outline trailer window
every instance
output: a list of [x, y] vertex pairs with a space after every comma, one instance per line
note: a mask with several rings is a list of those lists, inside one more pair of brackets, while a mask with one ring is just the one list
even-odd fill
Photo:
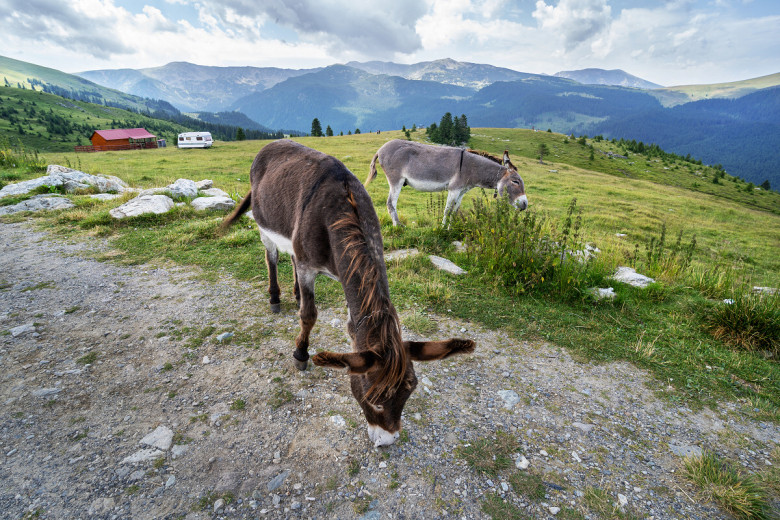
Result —
[[199, 141], [202, 141], [203, 139], [203, 137], [201, 136], [197, 136], [197, 138], [195, 138]]
[[179, 136], [178, 140], [180, 141], [184, 141], [184, 137], [180, 136]]

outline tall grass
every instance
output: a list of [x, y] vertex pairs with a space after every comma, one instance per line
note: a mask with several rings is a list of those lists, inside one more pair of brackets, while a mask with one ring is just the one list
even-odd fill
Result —
[[6, 137], [0, 136], [0, 168], [17, 169], [27, 172], [42, 172], [46, 170], [47, 165], [43, 158], [39, 156], [37, 151], [28, 149], [23, 146], [21, 142], [13, 143]]
[[581, 296], [586, 288], [600, 282], [607, 272], [605, 266], [593, 258], [587, 258], [581, 230], [581, 213], [577, 207], [576, 198], [571, 201], [563, 222], [557, 224], [550, 216], [530, 210], [520, 213], [505, 198], [489, 199], [484, 196], [475, 198], [472, 209], [454, 223], [461, 233], [468, 252], [469, 263], [487, 278], [498, 283], [514, 296], [532, 292], [552, 293], [564, 299]]

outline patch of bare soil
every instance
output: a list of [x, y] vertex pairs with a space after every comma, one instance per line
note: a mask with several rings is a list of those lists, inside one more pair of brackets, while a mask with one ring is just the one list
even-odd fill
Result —
[[[291, 356], [298, 323], [289, 288], [284, 286], [282, 315], [270, 314], [263, 282], [243, 283], [224, 276], [216, 283], [205, 281], [199, 270], [187, 267], [121, 266], [93, 258], [113, 256], [102, 241], [67, 242], [21, 224], [0, 224], [0, 516], [4, 518], [301, 518], [487, 518], [480, 505], [488, 498], [513, 504], [531, 519], [586, 513], [595, 488], [624, 510], [644, 518], [728, 518], [715, 505], [699, 500], [693, 487], [681, 476], [680, 454], [709, 448], [752, 472], [764, 467], [780, 436], [777, 425], [749, 422], [732, 403], [702, 414], [658, 399], [653, 392], [664, 385], [629, 364], [598, 365], [574, 361], [566, 351], [544, 342], [517, 342], [503, 333], [439, 315], [436, 338], [456, 336], [476, 339], [476, 354], [441, 362], [416, 364], [420, 384], [405, 409], [405, 432], [394, 446], [376, 449], [369, 442], [360, 408], [350, 394], [347, 376], [316, 367], [303, 373], [294, 370]], [[494, 476], [477, 473], [456, 453], [483, 438], [493, 439], [500, 430], [519, 441], [513, 457], [531, 462], [524, 471], [511, 465]], [[345, 308], [321, 309], [312, 346], [348, 351]], [[521, 471], [542, 477], [545, 498], [531, 498], [512, 486], [510, 476]], [[152, 431], [163, 440], [149, 441]]]

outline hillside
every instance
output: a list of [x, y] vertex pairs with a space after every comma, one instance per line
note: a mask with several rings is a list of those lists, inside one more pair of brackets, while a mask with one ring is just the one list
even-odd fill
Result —
[[456, 100], [466, 98], [474, 92], [467, 88], [430, 81], [414, 81], [395, 76], [386, 76], [370, 74], [351, 67], [335, 65], [314, 73], [291, 78], [269, 89], [238, 100], [231, 108], [240, 111], [270, 127], [291, 128], [308, 131], [314, 118], [319, 118], [323, 127], [330, 125], [335, 133], [354, 131], [357, 127], [362, 131], [397, 129], [405, 125], [411, 127], [413, 123], [421, 125], [440, 118]]
[[561, 77], [574, 80], [580, 83], [590, 84], [620, 86], [630, 88], [653, 89], [662, 88], [662, 86], [627, 73], [623, 70], [617, 69], [608, 70], [595, 68], [588, 68], [577, 70], [555, 72], [554, 76]]
[[657, 96], [664, 106], [672, 106], [705, 99], [716, 99], [720, 98], [733, 99], [741, 97], [759, 90], [780, 85], [780, 72], [769, 75], [740, 81], [724, 83], [674, 86], [662, 88], [653, 91], [652, 95]]
[[160, 67], [137, 69], [117, 69], [85, 71], [76, 75], [108, 87], [139, 96], [165, 99], [182, 111], [206, 111], [217, 112], [226, 110], [237, 100], [253, 93], [267, 89], [288, 78], [315, 71], [320, 69], [284, 69], [272, 67], [225, 67], [203, 66], [185, 62], [173, 62]]
[[44, 152], [72, 151], [74, 145], [90, 145], [89, 139], [94, 130], [121, 127], [130, 128], [143, 127], [160, 138], [165, 138], [173, 144], [178, 133], [188, 130], [186, 126], [117, 108], [68, 99], [55, 95], [42, 92], [8, 87], [0, 87], [0, 135], [14, 142], [18, 139], [25, 147]]
[[4, 79], [4, 86], [14, 87], [33, 90], [41, 90], [72, 99], [85, 101], [139, 111], [156, 111], [160, 110], [173, 113], [175, 109], [166, 102], [155, 99], [142, 98], [125, 92], [105, 87], [82, 78], [53, 69], [5, 57], [0, 55], [0, 74]]

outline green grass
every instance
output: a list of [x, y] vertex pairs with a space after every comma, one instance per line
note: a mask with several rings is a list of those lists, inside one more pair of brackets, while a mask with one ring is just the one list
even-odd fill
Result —
[[497, 431], [494, 438], [484, 438], [465, 443], [456, 449], [455, 454], [458, 458], [465, 460], [468, 465], [476, 471], [494, 477], [498, 472], [511, 466], [512, 462], [511, 455], [519, 449], [519, 444], [513, 436], [503, 431]]
[[699, 457], [687, 458], [685, 462], [686, 476], [700, 487], [701, 493], [706, 499], [715, 501], [738, 519], [749, 520], [766, 520], [777, 516], [771, 514], [766, 490], [759, 479], [753, 475], [745, 475], [729, 464], [719, 459], [715, 454], [709, 452]]
[[[601, 362], [627, 360], [649, 371], [665, 385], [656, 385], [661, 396], [697, 407], [729, 399], [742, 403], [746, 412], [764, 420], [780, 421], [780, 389], [771, 382], [780, 380], [778, 363], [759, 354], [735, 349], [709, 332], [701, 317], [718, 304], [710, 299], [732, 297], [735, 290], [752, 285], [780, 287], [780, 194], [773, 192], [746, 193], [743, 184], [727, 179], [716, 185], [701, 179], [715, 174], [713, 169], [632, 155], [629, 160], [607, 159], [597, 151], [618, 151], [613, 143], [588, 141], [597, 150], [594, 161], [588, 161], [589, 149], [554, 133], [499, 129], [474, 129], [473, 147], [499, 154], [507, 148], [525, 180], [530, 203], [528, 214], [545, 223], [545, 230], [562, 231], [573, 198], [580, 217], [579, 242], [595, 244], [601, 251], [595, 279], [613, 285], [619, 297], [613, 302], [594, 302], [581, 292], [584, 285], [572, 284], [574, 291], [547, 290], [522, 293], [507, 291], [498, 276], [481, 266], [473, 253], [457, 253], [450, 241], [462, 238], [462, 230], [437, 228], [444, 195], [402, 190], [398, 211], [406, 227], [394, 228], [386, 212], [387, 182], [381, 173], [368, 187], [380, 219], [386, 250], [414, 246], [427, 253], [444, 255], [469, 271], [469, 275], [456, 278], [435, 269], [424, 254], [388, 265], [391, 294], [396, 307], [408, 317], [403, 323], [417, 334], [436, 334], [430, 311], [508, 330], [515, 338], [542, 338], [567, 348], [581, 358]], [[183, 206], [164, 215], [114, 221], [107, 212], [122, 201], [99, 203], [85, 197], [72, 196], [78, 208], [32, 218], [66, 236], [101, 236], [109, 239], [112, 250], [102, 258], [123, 264], [166, 263], [200, 266], [208, 279], [226, 274], [255, 284], [258, 291], [266, 291], [264, 252], [255, 224], [244, 217], [225, 236], [216, 233], [222, 215], [198, 213]], [[87, 173], [112, 173], [139, 187], [163, 186], [178, 178], [213, 179], [216, 186], [239, 197], [248, 192], [248, 166], [265, 141], [218, 142], [211, 150], [166, 149], [88, 154], [46, 154], [50, 162], [78, 162]], [[400, 131], [339, 137], [296, 139], [341, 160], [363, 181], [374, 153], [387, 140], [401, 136]], [[616, 265], [633, 265], [660, 282], [644, 292], [602, 279]], [[321, 276], [317, 285], [317, 306], [343, 306], [341, 285]], [[294, 308], [290, 258], [282, 254], [280, 268], [283, 306]], [[686, 268], [673, 248], [679, 235], [683, 247], [695, 243]], [[461, 213], [468, 215], [483, 195], [479, 189], [468, 192]], [[18, 169], [0, 169], [0, 174], [23, 180], [39, 174]], [[542, 166], [532, 154], [542, 141], [552, 151]], [[269, 398], [271, 403], [287, 402], [283, 393]], [[200, 333], [191, 340], [205, 341]]]

